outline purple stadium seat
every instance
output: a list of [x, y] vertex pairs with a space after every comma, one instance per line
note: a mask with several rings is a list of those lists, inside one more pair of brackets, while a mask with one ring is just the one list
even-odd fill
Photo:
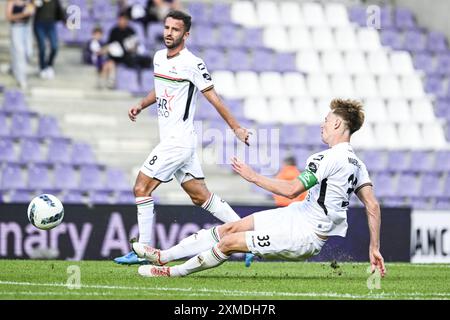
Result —
[[409, 9], [405, 8], [397, 8], [395, 11], [395, 24], [397, 28], [406, 29], [411, 29], [416, 27], [416, 22], [413, 14]]
[[393, 8], [386, 6], [385, 6], [381, 8], [380, 17], [381, 28], [383, 29], [390, 28], [394, 27], [394, 23]]
[[[321, 139], [321, 129], [319, 125], [306, 125], [304, 129], [304, 138], [301, 143], [304, 145], [308, 145], [312, 147], [325, 147], [325, 146]], [[300, 137], [295, 137], [296, 139], [300, 139]]]
[[258, 49], [256, 50], [252, 50], [251, 59], [251, 69], [256, 72], [273, 71], [274, 69], [274, 58], [275, 54], [272, 50], [264, 49]]
[[440, 150], [435, 152], [435, 157], [434, 164], [432, 167], [433, 170], [439, 172], [446, 171], [450, 171], [450, 151], [446, 150]]
[[43, 161], [45, 160], [40, 141], [36, 138], [28, 138], [26, 139], [22, 139], [21, 147], [21, 151], [19, 159], [22, 162], [38, 162]]
[[97, 1], [93, 1], [92, 11], [94, 20], [112, 20], [116, 18], [118, 14], [118, 6], [116, 6], [112, 5], [111, 1], [107, 0], [95, 0]]
[[450, 52], [446, 52], [448, 53], [443, 53], [438, 55], [437, 62], [437, 66], [436, 70], [439, 74], [444, 75], [450, 75]]
[[243, 108], [243, 104], [242, 100], [236, 99], [223, 99], [223, 100], [226, 106], [227, 105], [234, 116], [239, 119], [244, 119], [245, 117]]
[[308, 157], [312, 155], [312, 151], [311, 153], [310, 149], [302, 148], [296, 148], [294, 152], [295, 157], [297, 164], [297, 168], [301, 171], [308, 165], [307, 161]]
[[424, 172], [429, 171], [432, 166], [433, 157], [431, 152], [419, 150], [411, 151], [411, 152], [408, 170], [412, 172]]
[[231, 23], [230, 4], [226, 3], [218, 2], [213, 2], [211, 6], [210, 16], [213, 17], [215, 22], [222, 25]]
[[404, 174], [400, 174], [395, 193], [395, 195], [400, 196], [410, 197], [417, 196], [420, 194], [419, 184], [417, 178], [418, 177], [414, 174], [408, 173], [402, 173]]
[[244, 28], [242, 37], [243, 41], [242, 42], [242, 46], [246, 48], [260, 48], [264, 47], [263, 41], [262, 38], [262, 29], [260, 28]]
[[428, 76], [427, 78], [426, 76], [425, 87], [425, 91], [428, 93], [433, 94], [438, 98], [447, 96], [447, 93], [445, 89], [444, 84], [445, 81], [442, 77], [438, 76]]
[[367, 26], [367, 17], [366, 8], [365, 6], [361, 6], [357, 5], [359, 6], [352, 6], [349, 10], [349, 17], [350, 21], [356, 23], [360, 26], [363, 27]]
[[303, 139], [300, 138], [303, 137], [303, 128], [297, 125], [285, 125], [281, 127], [280, 136], [280, 144], [293, 146], [297, 146], [301, 144], [303, 140]]
[[433, 209], [438, 210], [450, 210], [450, 197], [440, 197], [438, 198], [437, 198], [435, 203]]
[[72, 163], [71, 152], [71, 143], [69, 139], [59, 138], [54, 138], [49, 141], [48, 147], [47, 160], [52, 163]]
[[40, 137], [60, 137], [62, 136], [57, 119], [51, 116], [41, 116], [39, 119], [37, 132], [37, 136]]
[[443, 33], [433, 31], [428, 34], [426, 47], [429, 51], [433, 52], [437, 52], [441, 53], [449, 51], [448, 50], [448, 45], [446, 37]]
[[446, 118], [448, 114], [448, 110], [450, 110], [450, 100], [449, 100], [445, 98], [440, 98], [442, 99], [437, 99], [435, 103], [435, 109], [434, 109], [436, 117]]
[[102, 177], [102, 173], [98, 166], [94, 165], [83, 165], [80, 169], [80, 177], [79, 188], [82, 190], [98, 190], [103, 189], [104, 185], [104, 183]]
[[11, 191], [10, 198], [10, 203], [29, 203], [31, 200], [35, 195], [32, 190], [25, 188], [19, 188], [21, 189], [16, 189]]
[[94, 192], [90, 192], [90, 200], [89, 202], [93, 204], [109, 204], [111, 201], [111, 193], [108, 191], [92, 191]]
[[25, 103], [25, 98], [22, 92], [18, 90], [6, 90], [4, 93], [4, 98], [2, 107], [6, 111], [18, 112], [19, 111], [28, 111], [28, 106], [26, 102]]
[[73, 167], [73, 166], [65, 164], [59, 164], [55, 166], [53, 174], [54, 178], [54, 186], [61, 189], [78, 189], [78, 176], [76, 171]]
[[141, 91], [146, 93], [151, 91], [154, 87], [154, 75], [153, 70], [143, 70], [142, 73], [141, 85], [140, 89]]
[[48, 167], [44, 165], [40, 165], [36, 164], [31, 166], [28, 169], [28, 185], [27, 183], [28, 188], [35, 189], [49, 189], [53, 188], [53, 184], [50, 178], [50, 173]]
[[108, 189], [119, 191], [124, 191], [131, 190], [133, 186], [129, 183], [125, 174], [122, 170], [117, 169], [113, 168], [108, 168], [106, 171], [105, 175], [106, 179], [105, 186]]
[[157, 45], [162, 41], [163, 37], [164, 27], [162, 23], [158, 22], [156, 23], [150, 23], [147, 28], [147, 44], [148, 44], [150, 48], [156, 48]]
[[137, 71], [133, 69], [124, 67], [119, 65], [117, 68], [116, 85], [116, 89], [131, 92], [139, 92], [140, 90], [140, 85], [139, 83]]
[[6, 114], [2, 112], [0, 112], [0, 137], [6, 137], [10, 135], [10, 133], [7, 118]]
[[442, 194], [446, 197], [450, 197], [450, 175], [447, 175], [446, 180], [445, 178], [444, 185], [442, 190]]
[[192, 2], [188, 4], [188, 6], [187, 10], [192, 17], [193, 22], [209, 22], [210, 20], [209, 11], [210, 13], [208, 4], [200, 2]]
[[73, 144], [72, 153], [72, 163], [77, 165], [86, 164], [94, 164], [95, 162], [95, 157], [90, 145], [83, 143], [75, 143]]
[[3, 162], [15, 162], [16, 158], [16, 154], [14, 148], [14, 143], [12, 139], [5, 137], [1, 138], [0, 139], [0, 163]]
[[376, 150], [367, 150], [363, 152], [359, 152], [356, 154], [359, 154], [361, 159], [365, 164], [369, 172], [379, 172], [383, 171], [388, 168], [387, 167], [387, 155], [384, 151]]
[[10, 132], [11, 136], [16, 137], [30, 137], [34, 135], [32, 126], [31, 121], [31, 117], [29, 114], [25, 113], [17, 113], [12, 115], [10, 130]]
[[63, 203], [72, 204], [80, 204], [85, 203], [84, 197], [82, 192], [78, 190], [68, 190], [65, 194], [63, 198]]
[[5, 190], [14, 189], [22, 189], [26, 188], [26, 184], [23, 175], [21, 167], [17, 164], [7, 163], [3, 169], [3, 172], [1, 176], [1, 189]]
[[405, 151], [397, 150], [393, 150], [395, 151], [390, 151], [388, 154], [388, 159], [387, 161], [388, 165], [387, 170], [398, 171], [404, 171], [408, 169], [409, 163], [409, 154]]
[[203, 59], [209, 71], [224, 70], [226, 70], [227, 63], [226, 60], [225, 55], [223, 51], [216, 48], [206, 48], [203, 54]]
[[230, 24], [223, 24], [225, 25], [220, 25], [218, 28], [218, 37], [219, 41], [218, 41], [217, 45], [225, 48], [238, 47], [240, 47], [242, 43], [242, 39], [240, 33], [240, 28], [238, 25]]
[[409, 204], [413, 209], [420, 210], [430, 209], [430, 203], [429, 199], [422, 197], [413, 197], [409, 199]]
[[191, 45], [203, 47], [215, 47], [218, 42], [216, 37], [215, 28], [213, 28], [211, 24], [196, 24], [193, 28], [191, 35]]
[[392, 49], [397, 50], [401, 50], [403, 47], [403, 37], [401, 33], [395, 29], [382, 29], [380, 33], [380, 37], [382, 45], [391, 47]]
[[394, 180], [391, 174], [383, 172], [376, 175], [373, 175], [372, 179], [374, 187], [375, 192], [378, 197], [385, 197], [390, 196], [393, 194], [393, 190], [395, 190], [394, 181]]
[[121, 191], [117, 196], [116, 203], [119, 204], [135, 204], [135, 197], [132, 191]]
[[425, 36], [421, 31], [416, 30], [406, 31], [404, 38], [404, 41], [403, 48], [409, 51], [416, 52], [421, 52], [425, 50], [426, 49], [426, 45]]
[[420, 194], [425, 197], [435, 197], [440, 196], [442, 195], [442, 191], [441, 182], [439, 175], [434, 173], [428, 173], [421, 176], [421, 185]]
[[414, 66], [415, 68], [423, 71], [427, 74], [431, 74], [435, 72], [436, 69], [433, 62], [434, 61], [433, 57], [434, 56], [429, 53], [423, 52], [425, 53], [418, 53], [414, 55]]
[[250, 70], [251, 66], [250, 67], [250, 62], [249, 55], [247, 51], [242, 49], [232, 49], [228, 52], [227, 61], [227, 70], [235, 72], [238, 71], [245, 71]]
[[[196, 118], [199, 120], [203, 119], [206, 120], [212, 120], [217, 119], [218, 115], [217, 111], [215, 109], [205, 98], [201, 97], [198, 102], [199, 102], [197, 110]], [[205, 126], [202, 127], [205, 128]]]
[[279, 53], [275, 53], [274, 62], [274, 70], [278, 72], [291, 72], [298, 71], [296, 65], [296, 58], [295, 54], [291, 53], [281, 53], [277, 52]]

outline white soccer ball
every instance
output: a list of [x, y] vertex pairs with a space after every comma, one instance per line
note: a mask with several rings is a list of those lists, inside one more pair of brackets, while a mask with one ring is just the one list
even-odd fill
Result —
[[61, 202], [58, 198], [53, 195], [49, 194], [42, 194], [42, 195], [35, 197], [30, 203], [27, 210], [28, 218], [31, 224], [40, 229], [45, 230], [49, 230], [59, 225], [62, 221], [64, 217], [64, 210], [63, 206]]

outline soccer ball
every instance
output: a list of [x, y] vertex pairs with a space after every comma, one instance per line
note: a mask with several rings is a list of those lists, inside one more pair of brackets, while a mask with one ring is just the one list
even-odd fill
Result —
[[61, 202], [58, 198], [53, 195], [49, 194], [42, 194], [42, 195], [35, 197], [29, 204], [27, 212], [30, 223], [39, 229], [45, 230], [49, 230], [59, 225], [62, 221], [64, 217], [64, 210], [63, 206]]

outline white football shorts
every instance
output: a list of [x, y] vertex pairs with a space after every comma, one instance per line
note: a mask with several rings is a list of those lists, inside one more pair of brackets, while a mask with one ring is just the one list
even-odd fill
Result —
[[204, 179], [204, 175], [200, 163], [195, 147], [186, 146], [172, 139], [167, 139], [160, 142], [151, 152], [139, 170], [147, 176], [158, 180], [162, 182], [168, 182], [172, 180], [174, 176], [180, 184], [185, 182], [193, 178], [198, 179]]
[[285, 207], [257, 212], [253, 214], [254, 220], [254, 231], [246, 231], [246, 242], [250, 251], [256, 255], [270, 259], [304, 260], [316, 255], [321, 251], [325, 241], [317, 236], [312, 227], [302, 216], [301, 212], [291, 207]]

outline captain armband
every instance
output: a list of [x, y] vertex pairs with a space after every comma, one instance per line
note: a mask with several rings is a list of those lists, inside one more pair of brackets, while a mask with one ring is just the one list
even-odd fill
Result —
[[312, 187], [317, 184], [317, 179], [315, 175], [309, 170], [304, 170], [298, 177], [298, 178], [302, 183], [304, 186], [306, 191]]

